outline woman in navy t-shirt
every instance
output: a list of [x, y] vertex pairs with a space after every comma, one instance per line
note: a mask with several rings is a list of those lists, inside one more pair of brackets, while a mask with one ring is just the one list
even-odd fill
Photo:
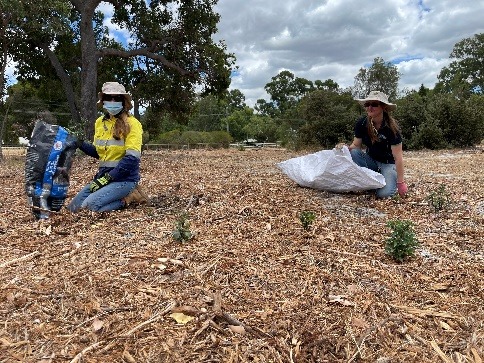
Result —
[[[404, 172], [402, 142], [402, 138], [397, 123], [392, 117], [389, 112], [396, 109], [396, 105], [389, 102], [386, 94], [378, 91], [373, 91], [364, 99], [357, 99], [358, 102], [366, 108], [367, 115], [359, 119], [355, 125], [355, 137], [349, 148], [353, 160], [357, 165], [368, 168], [382, 174], [385, 179], [386, 185], [376, 191], [376, 196], [380, 198], [392, 197], [397, 191], [401, 197], [406, 194], [408, 189], [404, 179]], [[362, 145], [366, 145], [366, 151], [362, 151]]]

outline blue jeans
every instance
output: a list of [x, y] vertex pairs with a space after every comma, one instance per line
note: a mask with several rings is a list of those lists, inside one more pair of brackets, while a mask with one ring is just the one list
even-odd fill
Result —
[[90, 184], [87, 184], [72, 200], [67, 207], [68, 210], [74, 213], [78, 212], [82, 207], [96, 212], [103, 212], [116, 210], [124, 207], [124, 202], [121, 200], [126, 196], [136, 187], [137, 183], [125, 181], [123, 182], [112, 182], [93, 193], [90, 192]]
[[350, 151], [353, 160], [357, 165], [361, 167], [365, 167], [374, 171], [381, 173], [384, 177], [386, 184], [385, 186], [376, 190], [376, 194], [377, 198], [384, 198], [391, 197], [396, 194], [397, 188], [397, 174], [395, 164], [390, 164], [379, 162], [370, 157], [368, 154], [360, 149], [354, 149]]

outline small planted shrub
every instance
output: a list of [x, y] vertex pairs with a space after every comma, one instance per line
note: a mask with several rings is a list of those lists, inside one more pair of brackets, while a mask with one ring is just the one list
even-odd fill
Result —
[[172, 233], [172, 236], [176, 241], [181, 242], [185, 242], [191, 239], [193, 236], [192, 232], [190, 230], [190, 224], [187, 213], [182, 213], [178, 218], [175, 223], [175, 228]]
[[397, 261], [402, 262], [407, 257], [413, 256], [416, 249], [419, 245], [418, 241], [413, 230], [413, 224], [411, 221], [401, 220], [392, 220], [387, 223], [387, 226], [392, 230], [391, 235], [386, 239], [385, 252]]
[[315, 213], [311, 211], [303, 211], [302, 213], [301, 211], [299, 218], [301, 222], [303, 227], [305, 231], [309, 230], [316, 217]]
[[451, 201], [450, 194], [448, 193], [444, 184], [440, 184], [438, 188], [431, 192], [427, 198], [428, 201], [430, 206], [432, 207], [434, 212], [438, 212], [443, 210], [449, 208]]

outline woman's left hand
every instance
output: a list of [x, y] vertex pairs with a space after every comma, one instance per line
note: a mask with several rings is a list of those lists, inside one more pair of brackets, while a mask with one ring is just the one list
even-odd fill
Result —
[[408, 188], [405, 182], [404, 181], [402, 182], [397, 182], [397, 189], [400, 196], [402, 197], [408, 192]]

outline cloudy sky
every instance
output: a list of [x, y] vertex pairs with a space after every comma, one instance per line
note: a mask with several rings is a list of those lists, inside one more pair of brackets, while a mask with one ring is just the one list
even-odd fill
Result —
[[[258, 98], [269, 100], [269, 96], [264, 90], [264, 86], [281, 71], [288, 70], [296, 76], [313, 81], [332, 79], [343, 88], [352, 86], [360, 68], [370, 66], [376, 57], [382, 57], [384, 61], [396, 64], [401, 74], [399, 89], [418, 89], [421, 84], [433, 89], [441, 69], [450, 63], [449, 56], [455, 44], [462, 39], [484, 32], [484, 0], [219, 0], [215, 9], [221, 16], [218, 33], [214, 36], [215, 40], [224, 39], [228, 47], [228, 51], [236, 55], [238, 69], [232, 79], [231, 89], [240, 89], [245, 96], [247, 105], [253, 106]], [[126, 31], [112, 26], [110, 22], [112, 6], [102, 2], [99, 8], [106, 14], [106, 23], [117, 40], [127, 37]]]
[[399, 89], [418, 89], [421, 84], [433, 89], [441, 69], [450, 63], [449, 56], [455, 44], [462, 39], [484, 32], [484, 1], [480, 0], [219, 0], [215, 10], [221, 15], [219, 32], [214, 39], [224, 39], [230, 52], [237, 56], [238, 72], [233, 76], [231, 88], [240, 89], [251, 107], [258, 98], [270, 99], [263, 87], [282, 70], [288, 70], [296, 76], [313, 81], [332, 79], [342, 87], [352, 86], [360, 68], [370, 66], [376, 57], [382, 57], [384, 61], [396, 64], [401, 74]]

